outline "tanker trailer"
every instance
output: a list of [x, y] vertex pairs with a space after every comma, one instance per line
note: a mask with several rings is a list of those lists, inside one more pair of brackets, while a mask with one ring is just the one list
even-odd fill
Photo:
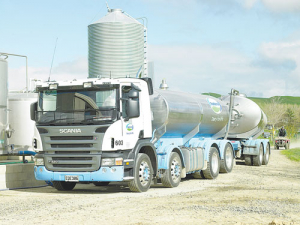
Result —
[[[41, 180], [51, 181], [57, 190], [72, 190], [77, 183], [93, 183], [97, 186], [107, 185], [111, 182], [127, 181], [131, 191], [142, 192], [149, 190], [152, 181], [161, 182], [164, 187], [176, 187], [187, 174], [210, 179], [216, 178], [220, 172], [225, 173], [231, 172], [234, 165], [234, 158], [245, 159], [247, 164], [256, 165], [267, 164], [269, 159], [269, 145], [268, 140], [254, 139], [261, 133], [266, 122], [266, 117], [259, 107], [250, 100], [239, 95], [234, 89], [229, 96], [219, 99], [209, 96], [176, 92], [167, 90], [159, 90], [153, 91], [151, 78], [95, 78], [93, 79], [68, 81], [60, 82], [47, 82], [37, 88], [38, 95], [38, 103], [32, 105], [31, 117], [36, 121], [37, 128], [40, 134], [43, 148], [35, 157], [36, 166], [34, 170], [36, 179]], [[256, 115], [251, 111], [249, 107], [255, 109]]]

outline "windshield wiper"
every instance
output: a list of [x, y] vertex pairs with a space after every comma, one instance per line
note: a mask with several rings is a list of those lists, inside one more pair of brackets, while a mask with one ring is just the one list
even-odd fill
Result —
[[88, 118], [81, 121], [81, 122], [85, 122], [94, 121], [96, 122], [101, 121], [113, 120], [112, 119], [111, 117], [96, 117], [94, 118]]

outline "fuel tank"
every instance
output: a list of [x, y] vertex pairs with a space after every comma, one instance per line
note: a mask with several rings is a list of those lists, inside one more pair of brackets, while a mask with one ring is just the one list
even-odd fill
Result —
[[[176, 137], [183, 138], [184, 143], [194, 137], [204, 137], [219, 138], [221, 139], [227, 136], [228, 139], [246, 139], [251, 137], [255, 138], [263, 132], [263, 129], [267, 122], [266, 116], [257, 104], [245, 97], [238, 95], [234, 97], [233, 108], [230, 117], [230, 95], [220, 99], [205, 95], [201, 95], [164, 90], [156, 90], [150, 98], [151, 108], [153, 114], [152, 123], [152, 128], [154, 132], [154, 142], [163, 136], [166, 137]], [[228, 123], [230, 118], [230, 124]]]

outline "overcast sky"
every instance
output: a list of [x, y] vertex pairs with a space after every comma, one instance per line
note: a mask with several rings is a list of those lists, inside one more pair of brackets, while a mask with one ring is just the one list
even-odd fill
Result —
[[[108, 0], [109, 8], [120, 8], [135, 18], [140, 17], [148, 17], [148, 59], [154, 62], [155, 79], [157, 87], [161, 79], [165, 78], [171, 89], [196, 93], [211, 92], [227, 94], [232, 87], [250, 96], [267, 97], [278, 95], [300, 96], [300, 0], [294, 0], [159, 0]], [[43, 0], [0, 0], [0, 52], [28, 55], [29, 77], [44, 80], [48, 79], [55, 43], [58, 38], [51, 79], [60, 80], [79, 78], [86, 78], [88, 74], [88, 65], [87, 61], [88, 45], [87, 26], [91, 23], [96, 21], [107, 14], [105, 1], [101, 0]], [[9, 89], [21, 89], [25, 87], [25, 59], [9, 57]]]

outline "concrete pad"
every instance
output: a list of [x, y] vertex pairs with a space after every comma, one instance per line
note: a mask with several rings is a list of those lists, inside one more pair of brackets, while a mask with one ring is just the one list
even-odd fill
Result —
[[34, 164], [32, 163], [24, 164], [20, 163], [22, 164], [12, 164], [0, 165], [0, 189], [8, 189], [27, 187], [41, 186], [47, 184], [43, 181], [37, 181], [34, 176]]

